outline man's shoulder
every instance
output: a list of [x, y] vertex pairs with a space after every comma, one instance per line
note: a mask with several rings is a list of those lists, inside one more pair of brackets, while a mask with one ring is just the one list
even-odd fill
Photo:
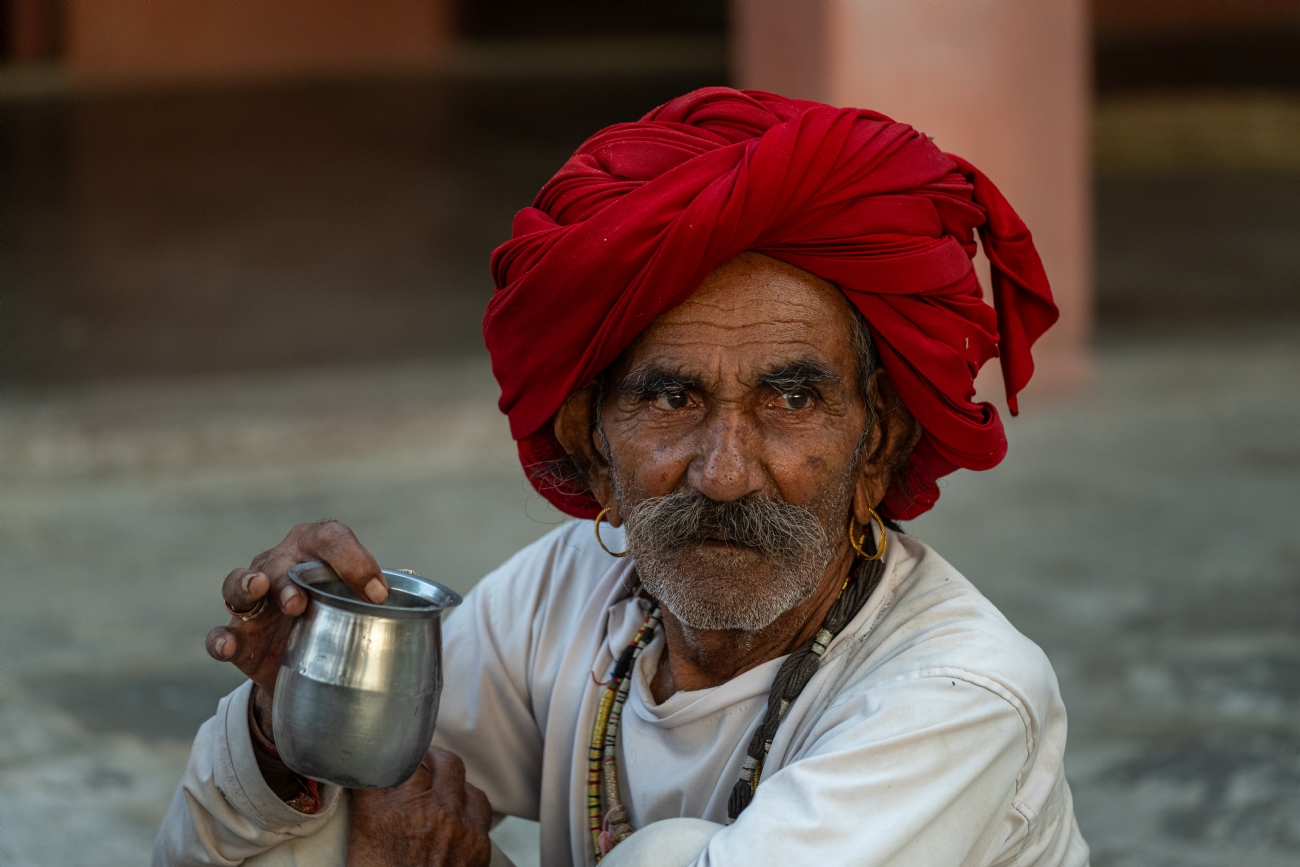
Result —
[[918, 539], [899, 535], [899, 555], [892, 559], [890, 572], [881, 583], [880, 613], [860, 625], [858, 632], [863, 640], [857, 661], [859, 677], [873, 680], [934, 675], [944, 672], [959, 675], [1025, 707], [1033, 716], [1040, 717], [1060, 701], [1058, 684], [1050, 662], [1040, 647], [1018, 630], [978, 589], [945, 559]]
[[[533, 609], [554, 607], [556, 603], [583, 605], [618, 562], [600, 548], [586, 521], [567, 521], [517, 552], [498, 568], [483, 578], [470, 593], [502, 601], [506, 599]], [[623, 540], [621, 531], [605, 531], [612, 541], [621, 544]]]

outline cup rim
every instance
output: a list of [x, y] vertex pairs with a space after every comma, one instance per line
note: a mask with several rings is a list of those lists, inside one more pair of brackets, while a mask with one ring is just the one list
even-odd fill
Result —
[[[328, 606], [366, 615], [390, 619], [406, 620], [429, 619], [461, 604], [462, 596], [439, 582], [421, 576], [411, 570], [380, 569], [390, 587], [418, 598], [428, 604], [415, 607], [393, 607], [371, 603], [355, 597], [345, 597], [323, 591], [316, 585], [329, 580], [341, 580], [331, 565], [320, 561], [309, 561], [292, 566], [287, 573], [289, 578], [306, 592], [310, 599]], [[321, 570], [325, 575], [313, 581], [307, 581], [306, 573]]]

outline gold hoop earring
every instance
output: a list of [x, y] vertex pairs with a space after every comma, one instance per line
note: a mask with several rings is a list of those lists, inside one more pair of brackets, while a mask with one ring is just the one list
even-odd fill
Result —
[[875, 553], [870, 555], [865, 552], [862, 545], [867, 539], [865, 528], [861, 539], [855, 539], [854, 528], [856, 522], [850, 514], [848, 532], [851, 545], [857, 554], [865, 560], [870, 561], [880, 560], [884, 556], [887, 545], [887, 538], [886, 529], [882, 521], [874, 509], [868, 508], [870, 515], [880, 526], [880, 538], [877, 544]]
[[607, 553], [616, 558], [622, 558], [627, 556], [628, 552], [626, 551], [619, 553], [611, 551], [605, 544], [601, 538], [600, 531], [600, 524], [606, 514], [610, 511], [612, 507], [606, 507], [595, 517], [594, 528], [595, 536], [601, 548]]

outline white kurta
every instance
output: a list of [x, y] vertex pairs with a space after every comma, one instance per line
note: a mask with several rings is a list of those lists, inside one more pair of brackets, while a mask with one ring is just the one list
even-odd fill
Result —
[[[756, 797], [740, 819], [714, 836], [697, 865], [1016, 865], [1086, 865], [1089, 852], [1077, 829], [1062, 763], [1067, 720], [1052, 669], [1045, 656], [944, 560], [919, 541], [891, 532], [883, 579], [863, 608], [829, 647], [818, 670], [777, 731]], [[602, 553], [584, 522], [566, 524], [522, 551], [480, 583], [445, 624], [445, 684], [435, 742], [462, 755], [471, 781], [486, 792], [496, 812], [540, 820], [543, 866], [593, 864], [586, 812], [587, 748], [601, 681], [644, 620], [644, 600], [629, 598], [623, 583], [632, 565]], [[619, 743], [621, 782], [635, 828], [664, 818], [691, 817], [726, 823], [726, 803], [781, 659], [772, 660], [716, 688], [677, 694], [656, 705], [648, 687], [663, 645], [661, 632], [644, 652], [634, 672]], [[237, 730], [246, 708], [247, 690], [229, 696], [198, 736], [189, 767], [159, 836], [154, 864], [233, 863], [290, 837], [314, 833], [337, 807], [332, 791], [323, 815], [294, 815], [260, 782], [248, 737]], [[623, 543], [619, 532], [605, 530], [610, 547]]]

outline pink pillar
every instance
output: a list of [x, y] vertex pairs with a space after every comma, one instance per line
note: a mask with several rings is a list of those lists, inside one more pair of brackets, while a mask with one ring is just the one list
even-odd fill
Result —
[[[733, 0], [733, 69], [740, 86], [880, 111], [932, 135], [939, 146], [978, 165], [1000, 188], [1031, 229], [1053, 286], [1062, 319], [1036, 346], [1037, 374], [1027, 396], [1064, 390], [1085, 380], [1090, 368], [1089, 340], [1092, 316], [1090, 174], [1088, 142], [1090, 115], [1088, 8], [1081, 0], [1034, 2], [998, 0]], [[999, 399], [995, 365], [987, 365], [979, 380], [980, 392]]]

